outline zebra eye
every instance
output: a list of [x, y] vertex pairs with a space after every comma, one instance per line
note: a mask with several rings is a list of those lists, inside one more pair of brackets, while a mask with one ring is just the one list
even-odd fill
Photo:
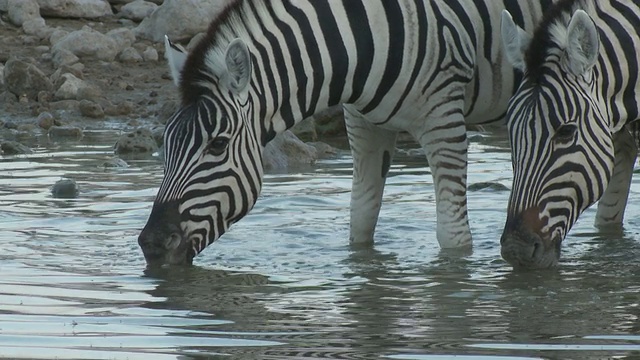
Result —
[[226, 150], [228, 146], [229, 142], [229, 138], [220, 137], [216, 137], [218, 138], [215, 138], [209, 142], [206, 151], [210, 154], [216, 156], [222, 155]]
[[554, 140], [560, 141], [563, 142], [567, 142], [572, 141], [575, 135], [578, 130], [577, 126], [573, 124], [564, 124], [559, 127], [556, 131], [554, 136]]

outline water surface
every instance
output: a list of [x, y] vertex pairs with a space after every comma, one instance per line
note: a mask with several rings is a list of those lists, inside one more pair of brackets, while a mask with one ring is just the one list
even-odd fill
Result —
[[[593, 227], [594, 209], [586, 212], [565, 242], [559, 270], [516, 274], [499, 257], [499, 238], [504, 221], [508, 191], [485, 189], [469, 192], [469, 210], [475, 245], [468, 253], [440, 252], [435, 237], [435, 208], [432, 179], [420, 156], [400, 155], [390, 171], [374, 249], [353, 251], [348, 246], [349, 191], [351, 184], [351, 158], [347, 152], [309, 168], [267, 176], [262, 195], [253, 212], [195, 259], [195, 267], [147, 270], [136, 240], [145, 222], [163, 172], [159, 159], [131, 160], [127, 169], [105, 168], [104, 163], [111, 158], [116, 131], [90, 132], [81, 140], [58, 142], [41, 138], [34, 141], [38, 147], [33, 155], [0, 157], [0, 357], [28, 359], [316, 359], [447, 359], [456, 354], [458, 359], [571, 359], [640, 358], [640, 209], [638, 180], [634, 180], [624, 231], [597, 233]], [[510, 186], [511, 167], [503, 135], [489, 135], [471, 144], [469, 183], [490, 182]], [[78, 182], [81, 196], [74, 200], [52, 199], [50, 186], [63, 176]]]

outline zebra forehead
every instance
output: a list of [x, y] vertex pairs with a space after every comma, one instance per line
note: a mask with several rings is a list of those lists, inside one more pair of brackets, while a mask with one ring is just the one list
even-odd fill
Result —
[[525, 53], [525, 60], [528, 78], [534, 83], [538, 83], [544, 73], [544, 67], [549, 55], [555, 50], [561, 50], [565, 49], [568, 41], [567, 36], [567, 30], [572, 16], [576, 10], [583, 9], [588, 13], [592, 13], [593, 4], [591, 0], [560, 0], [552, 5], [546, 12], [542, 20], [534, 32], [533, 37]]

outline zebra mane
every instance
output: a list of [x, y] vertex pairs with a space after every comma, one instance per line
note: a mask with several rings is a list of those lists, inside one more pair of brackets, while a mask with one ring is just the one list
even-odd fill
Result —
[[192, 103], [205, 93], [207, 88], [204, 84], [220, 82], [226, 70], [225, 59], [226, 50], [229, 43], [236, 38], [248, 39], [248, 30], [245, 25], [242, 16], [244, 5], [255, 6], [247, 3], [263, 3], [262, 1], [248, 0], [234, 0], [226, 6], [210, 24], [205, 35], [190, 52], [186, 60], [181, 74], [180, 91], [182, 98], [182, 103], [186, 105]]
[[576, 10], [582, 9], [591, 14], [593, 5], [591, 1], [587, 0], [560, 0], [554, 4], [546, 11], [542, 20], [539, 24], [534, 33], [530, 44], [525, 53], [525, 66], [528, 76], [533, 83], [538, 83], [542, 75], [544, 66], [551, 49], [566, 49], [568, 41], [567, 34], [567, 29], [572, 16]]

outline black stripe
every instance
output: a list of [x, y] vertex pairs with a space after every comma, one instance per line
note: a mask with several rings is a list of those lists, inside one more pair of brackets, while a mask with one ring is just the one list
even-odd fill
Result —
[[359, 1], [344, 0], [343, 4], [355, 42], [358, 60], [355, 67], [353, 83], [352, 87], [353, 91], [348, 102], [352, 103], [359, 99], [362, 94], [368, 78], [371, 72], [373, 62], [374, 44], [372, 30], [363, 3]]
[[403, 61], [403, 53], [407, 40], [405, 39], [404, 22], [401, 6], [399, 2], [393, 1], [381, 1], [385, 10], [388, 31], [389, 46], [387, 50], [387, 60], [385, 69], [380, 83], [375, 94], [371, 100], [360, 112], [365, 114], [375, 109], [392, 88], [398, 77], [402, 69]]
[[[332, 12], [328, 1], [313, 1], [309, 3], [315, 8], [317, 19], [322, 31], [322, 35], [326, 46], [328, 50], [331, 61], [332, 69], [332, 75], [329, 86], [329, 105], [340, 104], [345, 86], [345, 82], [348, 71], [348, 54], [343, 42], [338, 25]], [[321, 87], [321, 84], [316, 85]]]

